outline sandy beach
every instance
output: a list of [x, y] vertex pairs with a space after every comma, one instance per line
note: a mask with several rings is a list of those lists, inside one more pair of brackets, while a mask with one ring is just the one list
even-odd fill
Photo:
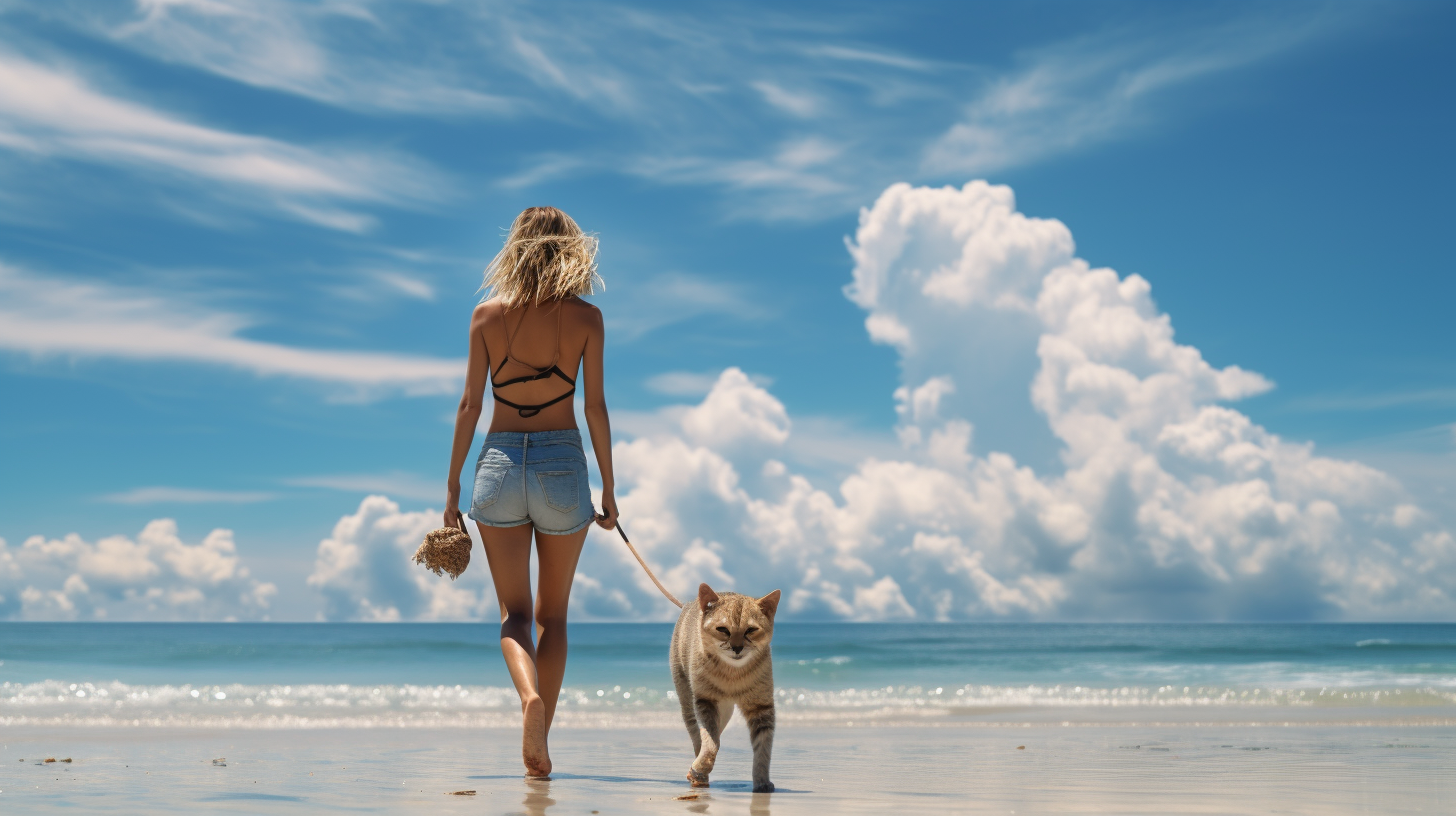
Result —
[[[909, 813], [1348, 814], [1445, 813], [1456, 798], [1456, 721], [1419, 712], [1362, 725], [1360, 712], [1275, 723], [1230, 718], [1210, 723], [1189, 712], [1158, 712], [1158, 722], [1029, 721], [1009, 711], [994, 715], [848, 726], [789, 722], [781, 726], [775, 752], [775, 794], [752, 794], [748, 789], [749, 752], [742, 722], [731, 724], [711, 790], [694, 791], [681, 779], [688, 760], [685, 735], [677, 728], [561, 727], [552, 734], [556, 770], [550, 782], [525, 781], [520, 774], [517, 731], [510, 729], [240, 729], [8, 726], [0, 735], [0, 809], [7, 813], [236, 813], [741, 814], [760, 816]], [[48, 756], [73, 762], [44, 763]]]
[[1363, 625], [1226, 627], [794, 625], [775, 646], [779, 709], [771, 794], [751, 794], [748, 734], [737, 716], [730, 722], [711, 789], [694, 791], [685, 781], [690, 745], [661, 667], [665, 625], [584, 625], [573, 630], [573, 663], [551, 738], [553, 780], [527, 783], [520, 759], [519, 702], [504, 680], [490, 627], [448, 625], [30, 625], [0, 626], [0, 814], [102, 813], [411, 814], [727, 814], [833, 816], [840, 814], [1449, 814], [1456, 797], [1456, 715], [1450, 626]]

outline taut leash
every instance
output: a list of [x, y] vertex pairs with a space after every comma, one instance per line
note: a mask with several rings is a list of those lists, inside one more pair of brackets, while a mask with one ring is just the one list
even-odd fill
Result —
[[670, 593], [658, 579], [632, 544], [619, 521], [615, 524], [615, 528], [630, 551], [649, 577], [666, 598], [680, 608], [684, 605]]

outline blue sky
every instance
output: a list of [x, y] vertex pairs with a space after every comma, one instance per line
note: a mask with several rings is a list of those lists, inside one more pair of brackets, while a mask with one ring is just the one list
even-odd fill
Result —
[[[66, 616], [92, 607], [19, 609], [24, 588], [55, 592], [74, 573], [112, 614], [313, 618], [329, 589], [318, 548], [370, 493], [388, 496], [402, 515], [440, 506], [467, 319], [484, 265], [521, 207], [553, 203], [601, 237], [611, 406], [623, 441], [676, 434], [707, 451], [719, 443], [676, 423], [734, 387], [720, 372], [742, 370], [744, 399], [766, 408], [773, 460], [837, 502], [866, 461], [916, 460], [893, 391], [922, 385], [938, 363], [866, 333], [866, 313], [888, 308], [844, 295], [858, 269], [845, 240], [865, 248], [860, 217], [892, 183], [959, 188], [976, 178], [1011, 188], [1019, 214], [1064, 223], [1082, 260], [1150, 281], [1156, 308], [1209, 365], [1258, 372], [1275, 386], [1238, 400], [1237, 411], [1284, 441], [1378, 469], [1400, 484], [1386, 504], [1414, 508], [1430, 536], [1456, 528], [1456, 336], [1447, 226], [1453, 216], [1453, 9], [1447, 4], [1197, 4], [1117, 3], [727, 5], [684, 12], [678, 4], [558, 5], [548, 17], [526, 4], [155, 2], [113, 5], [0, 2], [0, 537], [14, 553], [29, 539], [126, 537], [135, 552], [150, 521], [174, 518], [181, 542], [232, 530], [228, 590], [274, 584], [264, 612], [227, 606], [122, 608], [136, 586], [68, 566], [17, 561], [0, 581], [0, 614]], [[973, 466], [1001, 450], [1058, 490], [1069, 444], [1028, 397], [1036, 344], [1016, 345], [991, 321], [943, 329], [944, 356], [967, 352], [941, 415], [971, 423]], [[864, 594], [837, 578], [842, 608], [804, 588], [802, 615], [933, 617], [934, 592], [952, 592], [951, 616], [1113, 614], [1069, 583], [1042, 604], [992, 604], [984, 583], [934, 590], [865, 557]], [[658, 556], [685, 581], [722, 571], [749, 581], [728, 555], [749, 528], [688, 498], [654, 500], [643, 475], [638, 514], [702, 515], [703, 547], [663, 539]], [[1396, 589], [1429, 599], [1411, 606], [1269, 606], [1255, 584], [1221, 577], [1229, 600], [1210, 603], [1202, 617], [1446, 616], [1450, 598], [1416, 578]], [[649, 614], [635, 578], [589, 557], [582, 613], [615, 618]], [[722, 455], [749, 491], [764, 462], [735, 460], [750, 433]], [[990, 565], [996, 555], [947, 521], [932, 534], [953, 537]], [[1031, 586], [1068, 566], [1005, 562]], [[1351, 560], [1391, 538], [1364, 528], [1351, 533]], [[808, 588], [806, 567], [784, 563], [765, 573]], [[489, 608], [484, 584], [452, 614]], [[360, 599], [352, 591], [327, 614], [348, 617]], [[1415, 536], [1411, 552], [1448, 547]], [[1134, 618], [1165, 608], [1148, 600]]]

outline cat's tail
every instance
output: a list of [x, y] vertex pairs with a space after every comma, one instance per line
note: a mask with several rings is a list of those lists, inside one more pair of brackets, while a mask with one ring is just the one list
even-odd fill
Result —
[[630, 541], [619, 520], [615, 526], [625, 544], [649, 577], [666, 598], [678, 607], [683, 608], [683, 604], [670, 593], [657, 578]]

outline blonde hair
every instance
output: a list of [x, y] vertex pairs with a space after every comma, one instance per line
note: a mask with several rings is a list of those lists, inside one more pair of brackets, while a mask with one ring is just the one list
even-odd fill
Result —
[[520, 213], [512, 224], [503, 247], [486, 268], [482, 288], [490, 295], [499, 297], [506, 308], [561, 298], [595, 293], [594, 284], [604, 284], [597, 272], [596, 256], [598, 245], [596, 238], [583, 232], [569, 215], [555, 207], [530, 207]]

